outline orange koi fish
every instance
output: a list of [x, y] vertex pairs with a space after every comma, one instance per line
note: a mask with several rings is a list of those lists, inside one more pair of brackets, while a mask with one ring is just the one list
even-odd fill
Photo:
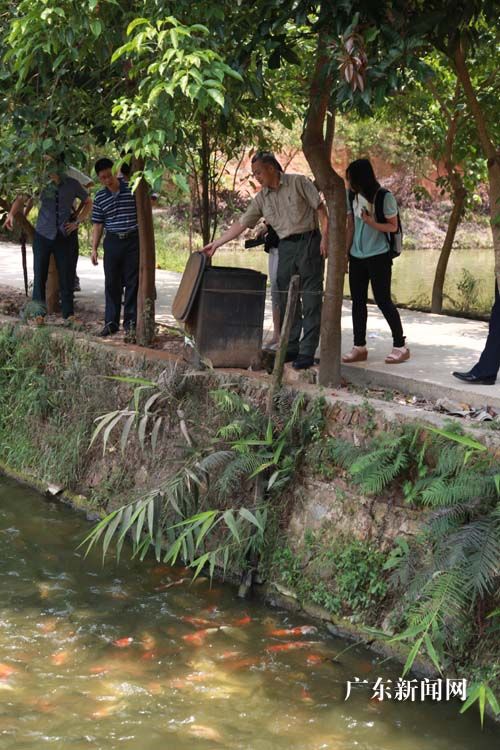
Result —
[[309, 626], [300, 626], [288, 629], [275, 629], [270, 632], [271, 636], [287, 637], [292, 636], [299, 636], [308, 634], [312, 634], [317, 632], [317, 628], [314, 626]]
[[248, 657], [235, 661], [229, 661], [225, 668], [226, 671], [234, 671], [247, 668], [261, 663], [261, 657]]
[[207, 619], [188, 616], [180, 617], [182, 621], [193, 625], [196, 627], [204, 627], [202, 628], [213, 626], [213, 622]]
[[275, 653], [279, 652], [311, 647], [316, 644], [310, 642], [286, 642], [267, 647], [265, 650], [269, 653]]
[[55, 653], [51, 655], [50, 659], [52, 664], [59, 666], [63, 665], [68, 662], [69, 656], [69, 652], [65, 651], [61, 651]]
[[242, 654], [241, 653], [240, 651], [224, 651], [219, 657], [219, 659], [224, 660], [230, 660], [238, 657]]
[[301, 695], [301, 700], [304, 702], [311, 703], [314, 701], [313, 700], [308, 689], [306, 688], [302, 688]]
[[246, 615], [241, 618], [234, 621], [232, 625], [239, 627], [239, 626], [243, 626], [249, 624], [251, 621], [251, 617], [248, 615]]
[[125, 648], [131, 645], [133, 641], [133, 637], [124, 637], [113, 641], [113, 645], [116, 647], [121, 648]]
[[325, 658], [320, 655], [316, 654], [309, 654], [306, 659], [306, 663], [310, 665], [313, 665], [323, 663], [324, 659]]
[[181, 578], [177, 580], [170, 582], [166, 584], [163, 584], [154, 588], [155, 591], [160, 592], [168, 589], [172, 587], [181, 585], [187, 581], [191, 580], [187, 578]]
[[8, 665], [4, 663], [0, 663], [0, 679], [3, 680], [8, 678], [9, 676], [17, 671], [15, 668]]
[[199, 646], [203, 645], [205, 640], [208, 635], [217, 632], [223, 628], [217, 627], [212, 627], [201, 630], [194, 633], [182, 636], [184, 641], [193, 645]]

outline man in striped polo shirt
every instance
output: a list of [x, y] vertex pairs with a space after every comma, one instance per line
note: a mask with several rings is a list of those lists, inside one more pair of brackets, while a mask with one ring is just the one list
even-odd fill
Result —
[[125, 180], [117, 177], [113, 172], [113, 162], [106, 157], [96, 161], [95, 170], [103, 189], [97, 192], [94, 201], [92, 217], [93, 229], [93, 247], [91, 259], [94, 265], [98, 265], [98, 249], [104, 229], [106, 231], [104, 241], [105, 307], [105, 324], [100, 334], [103, 338], [119, 331], [122, 290], [125, 286], [123, 326], [129, 338], [134, 336], [137, 316], [137, 300], [139, 265], [139, 244], [136, 207], [135, 198]]

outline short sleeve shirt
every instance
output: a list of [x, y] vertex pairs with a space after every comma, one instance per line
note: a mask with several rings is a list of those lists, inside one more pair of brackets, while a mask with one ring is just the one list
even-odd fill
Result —
[[[386, 234], [375, 229], [362, 222], [361, 213], [364, 207], [373, 217], [374, 213], [374, 205], [365, 199], [364, 196], [358, 194], [354, 199], [352, 209], [349, 198], [349, 190], [346, 191], [347, 209], [348, 214], [354, 213], [354, 233], [353, 242], [350, 251], [350, 255], [357, 258], [365, 258], [388, 252], [389, 248]], [[383, 211], [385, 218], [391, 218], [397, 215], [398, 211], [397, 203], [392, 193], [388, 192], [384, 195]]]
[[302, 233], [316, 229], [316, 211], [322, 203], [320, 195], [310, 179], [303, 175], [297, 174], [281, 174], [279, 187], [275, 189], [265, 187], [253, 198], [244, 214], [239, 218], [239, 223], [248, 228], [253, 228], [262, 217], [271, 225], [281, 239], [293, 234]]
[[113, 233], [121, 233], [129, 232], [137, 227], [137, 212], [135, 198], [131, 190], [126, 181], [120, 178], [119, 181], [120, 186], [118, 192], [113, 192], [106, 187], [96, 193], [94, 200], [92, 216], [92, 222], [95, 224], [103, 224], [106, 230]]
[[88, 197], [88, 193], [78, 181], [72, 177], [64, 176], [59, 183], [50, 182], [42, 191], [40, 197], [40, 207], [35, 229], [37, 233], [50, 240], [56, 239], [58, 231], [65, 234], [64, 226], [69, 220], [73, 210], [73, 204], [76, 198], [85, 201]]

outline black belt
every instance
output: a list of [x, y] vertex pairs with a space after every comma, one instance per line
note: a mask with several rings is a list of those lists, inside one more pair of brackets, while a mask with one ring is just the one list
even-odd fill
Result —
[[107, 234], [110, 235], [118, 237], [120, 239], [125, 239], [135, 234], [137, 234], [138, 230], [139, 229], [135, 228], [127, 232], [113, 232], [107, 231]]
[[286, 237], [281, 239], [281, 241], [289, 241], [294, 242], [309, 238], [310, 236], [314, 236], [320, 233], [315, 228], [314, 230], [310, 230], [302, 233], [292, 234]]

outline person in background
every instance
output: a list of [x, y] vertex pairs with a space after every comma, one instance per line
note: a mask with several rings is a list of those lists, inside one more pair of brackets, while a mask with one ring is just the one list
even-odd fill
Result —
[[[34, 277], [33, 286], [33, 300], [39, 302], [45, 310], [45, 291], [48, 275], [50, 256], [54, 255], [59, 278], [62, 312], [63, 318], [70, 323], [75, 321], [74, 314], [74, 235], [78, 230], [79, 225], [89, 216], [92, 208], [92, 202], [87, 192], [77, 180], [67, 175], [63, 153], [53, 157], [47, 157], [49, 164], [49, 182], [40, 193], [40, 207], [35, 229], [33, 244]], [[24, 211], [27, 196], [18, 196], [12, 206], [4, 225], [9, 230], [13, 229], [15, 214]], [[75, 199], [80, 201], [77, 219], [71, 218]], [[45, 318], [45, 312], [36, 318], [37, 323], [42, 324]]]
[[494, 385], [500, 368], [500, 296], [499, 292], [498, 281], [495, 282], [495, 299], [491, 312], [488, 336], [483, 350], [477, 363], [468, 372], [452, 372], [454, 377], [466, 383], [480, 385]]
[[[252, 159], [252, 173], [263, 188], [251, 201], [245, 213], [224, 232], [220, 238], [206, 245], [203, 250], [210, 258], [220, 246], [237, 237], [246, 229], [255, 227], [258, 221], [262, 218], [273, 227], [279, 238], [279, 246], [277, 280], [280, 294], [280, 319], [282, 323], [286, 307], [288, 288], [292, 275], [299, 274], [302, 308], [298, 305], [290, 336], [286, 360], [292, 361], [294, 369], [305, 369], [313, 365], [315, 352], [319, 342], [323, 288], [324, 261], [327, 256], [328, 238], [328, 216], [318, 191], [306, 176], [298, 174], [285, 174], [275, 156], [269, 152], [257, 152]], [[321, 222], [322, 234], [317, 230], [317, 216]]]
[[245, 240], [245, 248], [251, 248], [263, 244], [264, 250], [268, 255], [268, 270], [271, 292], [271, 296], [273, 327], [273, 335], [271, 339], [263, 348], [273, 352], [277, 349], [280, 337], [281, 328], [280, 317], [280, 295], [277, 282], [279, 238], [272, 226], [264, 222], [257, 232], [256, 239]]
[[[383, 213], [386, 220], [384, 224], [376, 221], [374, 206], [380, 185], [375, 176], [372, 165], [368, 159], [358, 159], [348, 166], [346, 173], [349, 188], [346, 192], [347, 206], [347, 227], [346, 248], [352, 309], [354, 344], [352, 351], [342, 357], [343, 363], [350, 363], [366, 361], [368, 354], [366, 345], [368, 284], [371, 284], [375, 301], [390, 327], [393, 339], [393, 349], [385, 359], [386, 364], [402, 363], [410, 358], [410, 350], [406, 345], [400, 315], [391, 297], [392, 260], [386, 233], [398, 231], [398, 208], [394, 196], [389, 191], [383, 198]], [[354, 193], [354, 197], [349, 195], [349, 190]]]
[[98, 265], [98, 247], [105, 230], [104, 247], [105, 300], [105, 324], [99, 335], [105, 337], [115, 334], [119, 330], [121, 311], [122, 288], [125, 287], [123, 322], [127, 340], [132, 341], [135, 337], [139, 267], [139, 244], [136, 201], [126, 181], [113, 173], [113, 162], [106, 157], [96, 161], [95, 170], [99, 180], [103, 187], [95, 196], [92, 216], [93, 230], [93, 247], [91, 260], [94, 265]]
[[[72, 166], [69, 166], [66, 172], [67, 176], [76, 179], [88, 191], [94, 184], [92, 178], [82, 172], [78, 169]], [[73, 249], [74, 259], [73, 257], [74, 267], [74, 292], [80, 292], [81, 290], [80, 280], [76, 272], [79, 255], [79, 243], [78, 230], [72, 234], [74, 244]], [[74, 221], [78, 220], [82, 206], [82, 204], [78, 207], [75, 206], [70, 220]]]

